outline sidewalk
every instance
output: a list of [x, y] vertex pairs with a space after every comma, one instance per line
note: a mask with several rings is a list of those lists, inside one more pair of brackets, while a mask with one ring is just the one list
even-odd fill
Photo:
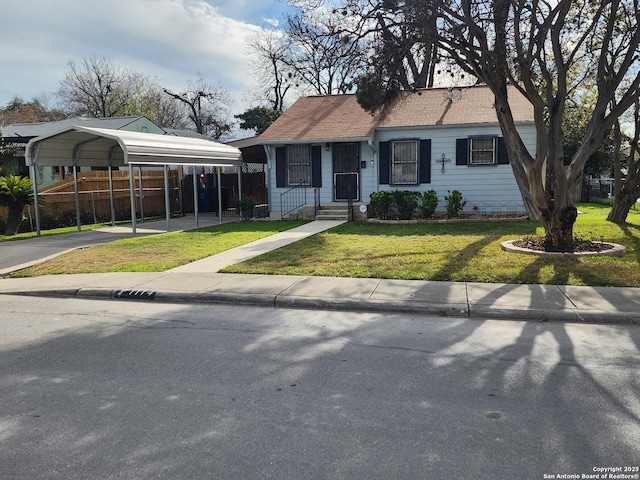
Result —
[[355, 278], [222, 274], [217, 271], [226, 266], [283, 246], [336, 226], [339, 222], [317, 221], [193, 263], [160, 273], [116, 273], [46, 276], [21, 279], [0, 279], [0, 294], [7, 294], [182, 303], [225, 303], [287, 308], [320, 309], [365, 312], [414, 313], [456, 317], [631, 324], [640, 324], [640, 288], [586, 287], [471, 283]]

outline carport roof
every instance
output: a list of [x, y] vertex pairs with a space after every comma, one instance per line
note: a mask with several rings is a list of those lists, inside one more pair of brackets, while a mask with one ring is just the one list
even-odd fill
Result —
[[175, 136], [87, 127], [74, 125], [30, 140], [26, 147], [25, 156], [27, 165], [48, 166], [82, 166], [105, 167], [110, 165], [115, 167], [130, 164], [163, 165], [193, 165], [238, 166], [242, 164], [241, 153], [237, 148], [208, 140]]

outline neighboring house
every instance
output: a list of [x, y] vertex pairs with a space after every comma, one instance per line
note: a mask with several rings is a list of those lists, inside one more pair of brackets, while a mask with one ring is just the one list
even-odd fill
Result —
[[[24, 148], [31, 139], [58, 131], [75, 125], [89, 127], [162, 134], [168, 133], [146, 117], [142, 116], [127, 116], [125, 117], [91, 118], [81, 117], [75, 117], [53, 122], [11, 124], [1, 128], [0, 146], [10, 145], [22, 147], [22, 156], [18, 158], [18, 165], [14, 168], [24, 175], [28, 175], [28, 171], [25, 166], [24, 153]], [[66, 172], [64, 167], [37, 167], [42, 170], [38, 172], [38, 183], [40, 187], [49, 185], [71, 174], [68, 166]], [[80, 170], [90, 169], [86, 167]]]
[[[302, 97], [258, 138], [267, 153], [269, 172], [269, 206], [273, 218], [288, 211], [280, 206], [290, 189], [318, 189], [320, 204], [344, 202], [350, 198], [356, 202], [368, 203], [371, 193], [384, 190], [436, 191], [440, 200], [439, 210], [444, 209], [444, 197], [451, 190], [459, 190], [467, 202], [465, 210], [470, 211], [475, 208], [485, 213], [509, 212], [516, 213], [524, 212], [523, 202], [511, 168], [494, 107], [494, 96], [486, 86], [432, 89], [403, 93], [399, 99], [382, 114], [371, 115], [359, 106], [354, 95]], [[531, 153], [535, 154], [536, 138], [532, 106], [512, 87], [509, 92], [511, 108], [522, 139]], [[314, 203], [314, 195], [306, 195], [306, 203]]]

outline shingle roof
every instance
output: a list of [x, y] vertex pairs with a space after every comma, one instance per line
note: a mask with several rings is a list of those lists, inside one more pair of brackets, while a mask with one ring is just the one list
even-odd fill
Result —
[[260, 137], [260, 141], [285, 141], [308, 140], [346, 139], [366, 138], [370, 136], [375, 128], [377, 122], [375, 117], [360, 107], [356, 100], [355, 95], [332, 95], [330, 96], [319, 96], [301, 97], [272, 124]]
[[[494, 95], [487, 86], [474, 86], [449, 89], [445, 88], [430, 89], [403, 93], [380, 122], [379, 128], [394, 127], [448, 125], [453, 125], [487, 123], [497, 123], [498, 121], [494, 106]], [[509, 88], [509, 103], [516, 121], [533, 121], [533, 106], [514, 88]]]
[[[436, 88], [402, 93], [395, 103], [387, 109], [384, 115], [372, 115], [360, 107], [354, 95], [317, 96], [300, 98], [258, 138], [261, 142], [314, 141], [365, 138], [370, 137], [376, 128], [390, 128], [418, 126], [454, 125], [498, 122], [494, 107], [494, 95], [487, 86], [473, 86], [450, 89], [444, 88]], [[510, 104], [516, 122], [533, 121], [533, 110], [531, 104], [514, 88], [509, 89]]]

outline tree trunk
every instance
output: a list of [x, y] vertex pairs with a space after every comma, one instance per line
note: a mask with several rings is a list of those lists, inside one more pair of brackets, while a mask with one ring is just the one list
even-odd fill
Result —
[[22, 220], [22, 213], [24, 208], [24, 204], [11, 204], [8, 208], [9, 211], [5, 231], [5, 236], [11, 236], [17, 234]]
[[547, 215], [542, 221], [545, 232], [545, 251], [566, 252], [573, 251], [574, 242], [573, 227], [577, 218], [577, 208], [572, 204], [555, 210]]
[[614, 200], [612, 208], [607, 217], [608, 221], [618, 224], [622, 224], [626, 222], [626, 219], [631, 208], [635, 203], [637, 199], [637, 195], [630, 195], [620, 194], [613, 198]]
[[625, 223], [630, 209], [640, 197], [640, 164], [638, 161], [637, 156], [640, 152], [638, 145], [640, 138], [640, 101], [636, 101], [634, 108], [634, 117], [635, 131], [634, 136], [630, 143], [631, 149], [627, 167], [627, 175], [623, 181], [620, 166], [620, 149], [622, 138], [619, 122], [616, 122], [614, 133], [615, 139], [614, 172], [615, 182], [615, 193], [614, 202], [611, 210], [608, 215], [607, 220], [617, 224]]

